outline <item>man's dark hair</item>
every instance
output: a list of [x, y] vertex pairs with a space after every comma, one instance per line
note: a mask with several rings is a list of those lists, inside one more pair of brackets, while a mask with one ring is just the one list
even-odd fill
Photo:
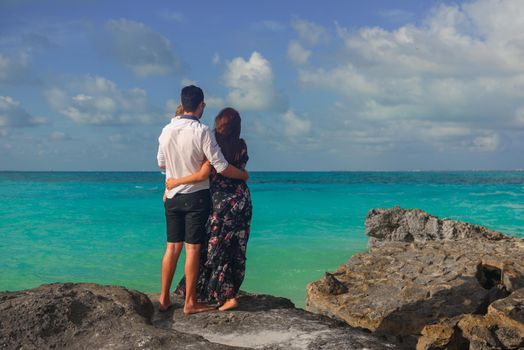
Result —
[[199, 105], [204, 99], [204, 95], [202, 89], [193, 85], [184, 87], [181, 91], [181, 101], [184, 111], [189, 112], [193, 112], [197, 109]]

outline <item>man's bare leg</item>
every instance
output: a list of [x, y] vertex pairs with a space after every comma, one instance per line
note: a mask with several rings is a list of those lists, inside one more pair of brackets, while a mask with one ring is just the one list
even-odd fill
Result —
[[165, 253], [162, 262], [161, 285], [161, 294], [159, 300], [160, 304], [159, 309], [161, 311], [165, 311], [172, 305], [170, 299], [170, 290], [174, 273], [176, 269], [177, 262], [181, 252], [183, 246], [183, 242], [171, 243], [168, 242], [167, 244]]
[[199, 269], [201, 244], [191, 244], [185, 243], [186, 251], [185, 273], [186, 281], [186, 296], [184, 310], [184, 314], [189, 314], [207, 311], [214, 309], [214, 308], [207, 305], [198, 303], [196, 295], [196, 288]]

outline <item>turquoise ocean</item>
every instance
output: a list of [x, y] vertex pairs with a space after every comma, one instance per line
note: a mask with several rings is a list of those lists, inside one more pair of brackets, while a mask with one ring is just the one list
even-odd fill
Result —
[[[510, 235], [524, 237], [524, 172], [253, 172], [249, 181], [254, 207], [251, 235], [248, 246], [247, 274], [242, 289], [252, 292], [272, 294], [289, 298], [299, 306], [304, 307], [306, 284], [321, 277], [325, 271], [333, 271], [353, 254], [367, 250], [367, 241], [364, 231], [364, 221], [369, 208], [399, 206], [407, 208], [420, 208], [434, 215], [480, 224]], [[165, 244], [165, 229], [162, 200], [163, 176], [156, 172], [0, 172], [0, 290], [19, 290], [57, 281], [91, 282], [120, 285], [148, 292], [158, 292], [160, 280], [160, 264]], [[179, 264], [174, 281], [180, 278], [184, 264]]]

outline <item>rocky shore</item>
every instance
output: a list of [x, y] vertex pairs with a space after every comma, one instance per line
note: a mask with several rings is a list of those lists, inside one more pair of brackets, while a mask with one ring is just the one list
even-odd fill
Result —
[[56, 283], [29, 290], [0, 293], [0, 349], [198, 349], [207, 350], [242, 349], [393, 349], [393, 345], [377, 336], [361, 330], [354, 329], [340, 322], [297, 308], [287, 299], [264, 295], [242, 294], [239, 309], [227, 312], [211, 312], [186, 316], [182, 312], [182, 300], [175, 300], [176, 305], [166, 312], [158, 313], [158, 294], [148, 295], [121, 287], [90, 284]]
[[375, 209], [370, 211], [366, 220], [366, 233], [369, 237], [370, 252], [355, 255], [333, 273], [328, 273], [320, 280], [309, 284], [307, 288], [307, 309], [346, 322], [349, 326], [367, 329], [375, 334], [383, 335], [399, 343], [401, 347], [423, 349], [524, 349], [524, 240], [507, 236], [484, 227], [453, 220], [442, 220], [419, 209], [407, 210], [398, 207], [390, 209]]

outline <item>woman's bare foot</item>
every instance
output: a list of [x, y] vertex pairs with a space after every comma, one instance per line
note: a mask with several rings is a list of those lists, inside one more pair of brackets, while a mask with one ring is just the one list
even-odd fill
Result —
[[189, 314], [193, 314], [203, 312], [210, 311], [215, 309], [215, 307], [204, 304], [199, 303], [191, 304], [186, 303], [183, 310], [184, 314], [188, 315]]
[[219, 307], [219, 310], [222, 311], [230, 310], [236, 308], [238, 305], [237, 299], [235, 298], [231, 298], [233, 299], [229, 299], [223, 304]]

